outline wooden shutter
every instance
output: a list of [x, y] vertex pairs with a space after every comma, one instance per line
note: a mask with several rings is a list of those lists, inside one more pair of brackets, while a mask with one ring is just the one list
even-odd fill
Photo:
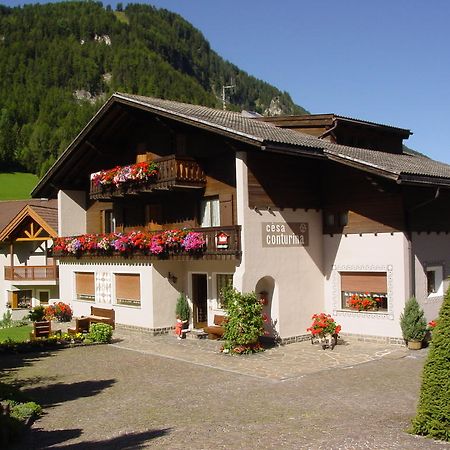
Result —
[[387, 276], [385, 272], [341, 272], [341, 291], [358, 292], [385, 293], [387, 292]]
[[116, 294], [116, 299], [133, 300], [140, 301], [141, 297], [140, 290], [140, 274], [115, 274]]
[[229, 193], [224, 194], [220, 194], [219, 198], [220, 206], [220, 225], [225, 226], [229, 226], [233, 225], [233, 195]]
[[95, 296], [95, 290], [94, 273], [88, 272], [75, 272], [76, 284], [76, 294], [79, 295], [81, 294], [86, 295]]

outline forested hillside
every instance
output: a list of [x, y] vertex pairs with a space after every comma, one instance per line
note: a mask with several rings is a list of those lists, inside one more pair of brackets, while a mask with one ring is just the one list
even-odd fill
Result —
[[305, 113], [304, 109], [295, 105], [288, 94], [247, 74], [215, 53], [200, 32], [178, 15], [146, 5], [129, 5], [122, 11], [114, 11], [98, 2], [65, 2], [12, 8], [0, 5], [0, 170], [17, 164], [31, 172], [42, 175], [112, 92], [120, 91], [220, 107], [221, 87], [233, 80], [236, 87], [229, 95], [230, 109], [247, 109], [264, 113], [274, 98], [278, 98], [283, 114]]

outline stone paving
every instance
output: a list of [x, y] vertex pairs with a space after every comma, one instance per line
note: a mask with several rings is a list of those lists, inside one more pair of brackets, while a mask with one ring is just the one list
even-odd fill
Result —
[[281, 449], [395, 449], [402, 450], [450, 448], [450, 444], [409, 435], [406, 431], [414, 414], [420, 385], [420, 376], [427, 350], [412, 352], [403, 347], [351, 341], [342, 342], [332, 351], [304, 342], [274, 348], [260, 354], [239, 357], [219, 354], [220, 342], [201, 340], [177, 340], [172, 336], [151, 337], [140, 333], [118, 329], [115, 333], [115, 344], [72, 348], [46, 353], [4, 356], [0, 360], [1, 378], [21, 385], [24, 392], [43, 405], [45, 414], [13, 449], [18, 450], [50, 449], [54, 450], [127, 449]]
[[345, 368], [383, 358], [398, 359], [402, 358], [409, 353], [405, 347], [363, 342], [350, 339], [339, 339], [338, 346], [332, 351], [328, 349], [324, 350], [317, 344], [312, 345], [310, 341], [305, 341], [269, 348], [264, 352], [252, 355], [223, 355], [220, 351], [221, 342], [217, 341], [201, 339], [188, 339], [178, 340], [172, 335], [151, 336], [134, 331], [120, 329], [115, 332], [115, 347], [131, 350], [141, 353], [159, 356], [198, 365], [258, 378], [279, 381], [295, 378], [325, 370], [330, 370], [338, 368]]

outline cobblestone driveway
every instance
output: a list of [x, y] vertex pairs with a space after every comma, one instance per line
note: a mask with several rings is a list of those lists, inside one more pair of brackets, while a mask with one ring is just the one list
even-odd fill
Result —
[[264, 353], [247, 357], [233, 357], [219, 354], [217, 342], [188, 340], [178, 341], [170, 336], [151, 338], [132, 332], [116, 331], [117, 342], [110, 346], [83, 347], [63, 350], [44, 355], [4, 357], [0, 362], [4, 377], [25, 383], [23, 389], [45, 406], [46, 415], [39, 420], [17, 449], [128, 449], [151, 448], [184, 449], [244, 449], [281, 448], [306, 449], [413, 449], [450, 448], [449, 444], [431, 441], [404, 433], [414, 412], [426, 349], [413, 353], [403, 348], [350, 341], [335, 348], [333, 352], [305, 342], [272, 349]]

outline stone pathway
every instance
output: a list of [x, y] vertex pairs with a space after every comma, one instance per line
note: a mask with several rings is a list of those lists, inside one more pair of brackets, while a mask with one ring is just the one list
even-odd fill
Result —
[[318, 344], [313, 345], [308, 341], [300, 342], [271, 348], [259, 354], [238, 356], [234, 355], [224, 355], [220, 353], [221, 342], [201, 339], [191, 339], [177, 340], [173, 335], [165, 335], [152, 337], [136, 331], [117, 329], [114, 335], [116, 343], [112, 346], [145, 354], [154, 355], [224, 371], [232, 372], [251, 377], [278, 381], [282, 381], [325, 370], [330, 370], [338, 368], [347, 368], [383, 358], [398, 359], [405, 357], [409, 352], [405, 347], [363, 342], [349, 339], [341, 340], [332, 352], [330, 349], [323, 350]]

